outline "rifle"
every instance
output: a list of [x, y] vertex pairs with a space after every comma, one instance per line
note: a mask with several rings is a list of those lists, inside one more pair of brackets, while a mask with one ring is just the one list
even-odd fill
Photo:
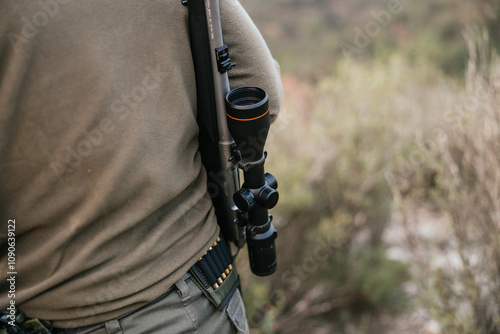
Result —
[[[272, 216], [267, 212], [278, 203], [277, 180], [270, 174], [264, 172], [264, 165], [267, 154], [264, 150], [270, 124], [268, 95], [262, 88], [253, 86], [238, 87], [230, 91], [227, 71], [234, 66], [229, 57], [228, 47], [223, 43], [218, 0], [184, 0], [183, 4], [187, 2], [189, 14], [190, 40], [196, 78], [197, 100], [197, 120], [199, 128], [199, 148], [208, 179], [208, 192], [212, 199], [220, 229], [225, 239], [233, 243], [240, 250], [247, 242], [251, 270], [255, 275], [264, 276], [272, 274], [276, 269], [277, 265], [275, 243], [277, 232], [272, 223]], [[239, 169], [243, 170], [244, 182], [240, 187], [240, 174]]]

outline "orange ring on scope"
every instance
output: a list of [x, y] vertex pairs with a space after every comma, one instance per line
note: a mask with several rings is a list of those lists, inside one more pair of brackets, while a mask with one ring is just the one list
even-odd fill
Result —
[[236, 118], [226, 113], [227, 116], [232, 119], [239, 121], [250, 121], [258, 119], [264, 116], [268, 113], [270, 109], [268, 108], [266, 112], [259, 116], [252, 118], [248, 119], [244, 119]]

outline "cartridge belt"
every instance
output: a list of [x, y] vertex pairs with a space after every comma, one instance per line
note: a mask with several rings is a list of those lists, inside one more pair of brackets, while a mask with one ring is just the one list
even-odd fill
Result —
[[239, 286], [240, 282], [239, 276], [233, 264], [232, 256], [228, 245], [221, 235], [217, 239], [207, 251], [190, 270], [195, 282], [208, 298], [218, 309], [222, 310], [229, 302], [234, 293]]

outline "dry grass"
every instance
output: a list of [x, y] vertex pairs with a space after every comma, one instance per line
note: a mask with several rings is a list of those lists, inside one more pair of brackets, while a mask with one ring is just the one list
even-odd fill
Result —
[[[421, 175], [432, 169], [434, 182], [432, 189], [420, 178], [414, 178], [403, 182], [393, 179], [391, 183], [401, 218], [407, 233], [408, 248], [413, 256], [422, 304], [440, 323], [442, 333], [500, 333], [500, 131], [500, 64], [495, 53], [489, 51], [487, 34], [479, 35], [469, 28], [465, 35], [470, 55], [466, 73], [465, 95], [445, 115], [443, 127], [419, 149], [423, 163], [413, 166], [410, 175]], [[443, 217], [441, 228], [426, 234], [422, 231], [423, 222], [419, 220], [416, 208], [423, 199], [430, 202]]]

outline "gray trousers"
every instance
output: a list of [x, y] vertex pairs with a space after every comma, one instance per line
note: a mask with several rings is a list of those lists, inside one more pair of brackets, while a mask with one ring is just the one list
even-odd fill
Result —
[[166, 334], [196, 333], [203, 334], [249, 334], [249, 330], [242, 299], [238, 289], [234, 294], [225, 311], [219, 311], [205, 296], [191, 278], [186, 276], [175, 283], [174, 289], [164, 297], [123, 318], [110, 320], [105, 323], [105, 327], [91, 332], [91, 334], [153, 334], [157, 333]]

